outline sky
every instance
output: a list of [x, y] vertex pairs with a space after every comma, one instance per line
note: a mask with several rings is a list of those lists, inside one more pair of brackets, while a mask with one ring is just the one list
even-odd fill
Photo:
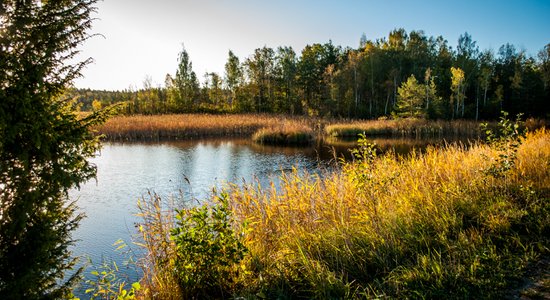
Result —
[[306, 45], [331, 41], [337, 46], [357, 48], [362, 33], [370, 40], [386, 37], [391, 30], [402, 27], [408, 32], [415, 30], [423, 30], [427, 36], [443, 36], [454, 49], [460, 35], [468, 31], [481, 50], [492, 49], [496, 52], [504, 43], [509, 43], [533, 56], [550, 42], [550, 0], [460, 0], [275, 0], [102, 0], [97, 5], [96, 21], [90, 33], [101, 34], [92, 38], [81, 46], [81, 59], [91, 57], [95, 60], [83, 72], [83, 77], [75, 81], [75, 87], [107, 90], [140, 89], [146, 78], [150, 78], [154, 86], [163, 86], [166, 74], [174, 75], [178, 65], [178, 54], [185, 46], [198, 78], [202, 79], [206, 72], [216, 72], [223, 77], [229, 49], [233, 51], [242, 61], [253, 53], [255, 48], [268, 47], [291, 46], [299, 54]]

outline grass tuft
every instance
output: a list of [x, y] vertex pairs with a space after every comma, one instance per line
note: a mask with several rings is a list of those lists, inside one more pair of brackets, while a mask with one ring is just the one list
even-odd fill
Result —
[[284, 122], [283, 124], [276, 126], [263, 128], [257, 131], [252, 137], [253, 141], [260, 144], [281, 145], [308, 145], [315, 141], [314, 133], [310, 126], [306, 124], [294, 122]]

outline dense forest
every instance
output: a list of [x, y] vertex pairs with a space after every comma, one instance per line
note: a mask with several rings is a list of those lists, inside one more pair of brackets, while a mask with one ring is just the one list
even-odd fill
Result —
[[70, 97], [76, 98], [83, 110], [97, 110], [110, 104], [125, 102], [125, 113], [157, 114], [185, 112], [236, 112], [276, 113], [369, 119], [395, 116], [437, 119], [495, 119], [503, 110], [515, 114], [522, 112], [531, 117], [548, 117], [550, 104], [550, 43], [533, 58], [510, 44], [502, 45], [495, 54], [492, 50], [481, 51], [468, 32], [459, 37], [456, 49], [452, 48], [443, 37], [427, 37], [422, 30], [408, 33], [403, 29], [395, 29], [387, 37], [373, 41], [362, 35], [358, 49], [345, 48], [328, 43], [307, 45], [299, 56], [291, 47], [259, 48], [243, 61], [229, 50], [224, 74], [206, 73], [201, 81], [193, 70], [191, 59], [184, 47], [179, 55], [177, 69], [174, 76], [167, 74], [164, 87], [154, 87], [150, 77], [146, 78], [141, 89], [120, 91], [72, 90]]

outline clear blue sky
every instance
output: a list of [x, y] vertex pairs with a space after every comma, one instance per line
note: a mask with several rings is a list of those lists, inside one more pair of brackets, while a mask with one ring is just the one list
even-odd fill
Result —
[[298, 54], [306, 44], [323, 43], [332, 40], [335, 45], [357, 47], [362, 33], [372, 40], [384, 37], [394, 28], [403, 28], [409, 32], [413, 30], [424, 30], [427, 36], [443, 35], [454, 48], [459, 35], [468, 32], [482, 49], [492, 49], [497, 51], [500, 46], [508, 42], [534, 56], [550, 41], [550, 0], [519, 0], [515, 1], [481, 0], [432, 0], [428, 1], [396, 0], [279, 0], [275, 1], [259, 0], [104, 0], [98, 4], [97, 20], [92, 32], [103, 34], [105, 38], [95, 37], [82, 46], [82, 57], [93, 57], [95, 61], [83, 73], [84, 77], [74, 82], [77, 87], [98, 89], [121, 90], [131, 86], [141, 88], [146, 76], [151, 76], [155, 86], [163, 84], [166, 73], [174, 74], [177, 67], [177, 57], [183, 43], [189, 54], [198, 77], [202, 80], [204, 72], [217, 72], [223, 76], [228, 50], [232, 50], [242, 61], [260, 47], [292, 46]]

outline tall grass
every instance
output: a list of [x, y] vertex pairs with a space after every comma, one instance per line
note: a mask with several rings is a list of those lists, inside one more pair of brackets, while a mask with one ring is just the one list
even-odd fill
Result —
[[548, 250], [549, 216], [548, 189], [550, 154], [550, 135], [544, 131], [528, 136], [519, 150], [517, 165], [510, 173], [507, 181], [484, 173], [501, 153], [487, 146], [477, 145], [468, 150], [458, 146], [428, 150], [426, 154], [399, 160], [390, 155], [345, 165], [342, 172], [324, 178], [304, 177], [294, 174], [284, 175], [282, 189], [233, 188], [232, 198], [235, 216], [250, 223], [246, 240], [251, 253], [249, 262], [255, 271], [249, 280], [261, 277], [264, 281], [253, 284], [257, 289], [266, 286], [265, 293], [310, 297], [378, 296], [413, 297], [421, 295], [430, 298], [448, 296], [456, 298], [471, 297], [496, 297], [514, 277], [519, 276], [527, 263]]
[[[497, 172], [493, 172], [510, 149], [478, 144], [467, 148], [459, 145], [427, 149], [425, 153], [398, 158], [391, 154], [376, 157], [373, 149], [365, 144], [356, 161], [342, 164], [341, 171], [323, 175], [283, 174], [280, 186], [233, 186], [229, 188], [227, 200], [232, 212], [231, 228], [242, 233], [241, 240], [247, 251], [245, 257], [234, 266], [243, 271], [231, 279], [235, 288], [229, 291], [232, 295], [255, 298], [461, 298], [501, 298], [503, 291], [522, 275], [528, 264], [548, 254], [550, 231], [550, 133], [542, 130], [527, 135], [513, 156], [513, 163]], [[149, 291], [162, 287], [155, 281], [165, 278], [166, 262], [171, 260], [171, 252], [162, 250], [163, 258], [154, 260], [165, 267], [153, 270], [146, 280]], [[161, 214], [144, 222], [175, 226], [173, 222], [164, 220]], [[163, 232], [162, 226], [156, 224], [152, 236]], [[187, 286], [169, 287], [171, 294]], [[150, 243], [151, 251], [157, 251], [154, 243]]]
[[143, 272], [141, 283], [144, 287], [140, 293], [141, 299], [181, 299], [182, 292], [179, 287], [173, 271], [175, 267], [175, 259], [176, 247], [174, 241], [170, 238], [175, 222], [175, 206], [174, 201], [163, 201], [158, 195], [150, 193], [148, 198], [138, 201], [138, 215], [142, 221], [138, 226], [139, 237], [135, 243], [146, 250], [146, 255], [137, 262]]
[[140, 140], [150, 141], [163, 140], [186, 139], [209, 137], [250, 137], [256, 132], [262, 128], [275, 128], [284, 123], [294, 126], [304, 126], [310, 122], [304, 118], [279, 116], [278, 115], [244, 114], [215, 115], [207, 114], [172, 114], [170, 115], [143, 115], [121, 116], [112, 117], [103, 125], [95, 129], [100, 133], [104, 135], [107, 140], [117, 141]]
[[421, 119], [400, 119], [398, 120], [384, 120], [362, 121], [356, 121], [330, 124], [325, 127], [325, 131], [328, 136], [335, 137], [357, 137], [361, 132], [369, 136], [406, 137], [421, 138], [429, 138], [449, 136], [458, 137], [465, 137], [480, 136], [481, 132], [478, 122], [474, 121], [459, 120], [455, 121], [432, 121]]
[[307, 145], [312, 143], [315, 139], [315, 135], [310, 125], [303, 122], [299, 123], [295, 121], [291, 122], [286, 121], [275, 126], [262, 128], [255, 133], [252, 137], [253, 141], [262, 144], [289, 145]]

